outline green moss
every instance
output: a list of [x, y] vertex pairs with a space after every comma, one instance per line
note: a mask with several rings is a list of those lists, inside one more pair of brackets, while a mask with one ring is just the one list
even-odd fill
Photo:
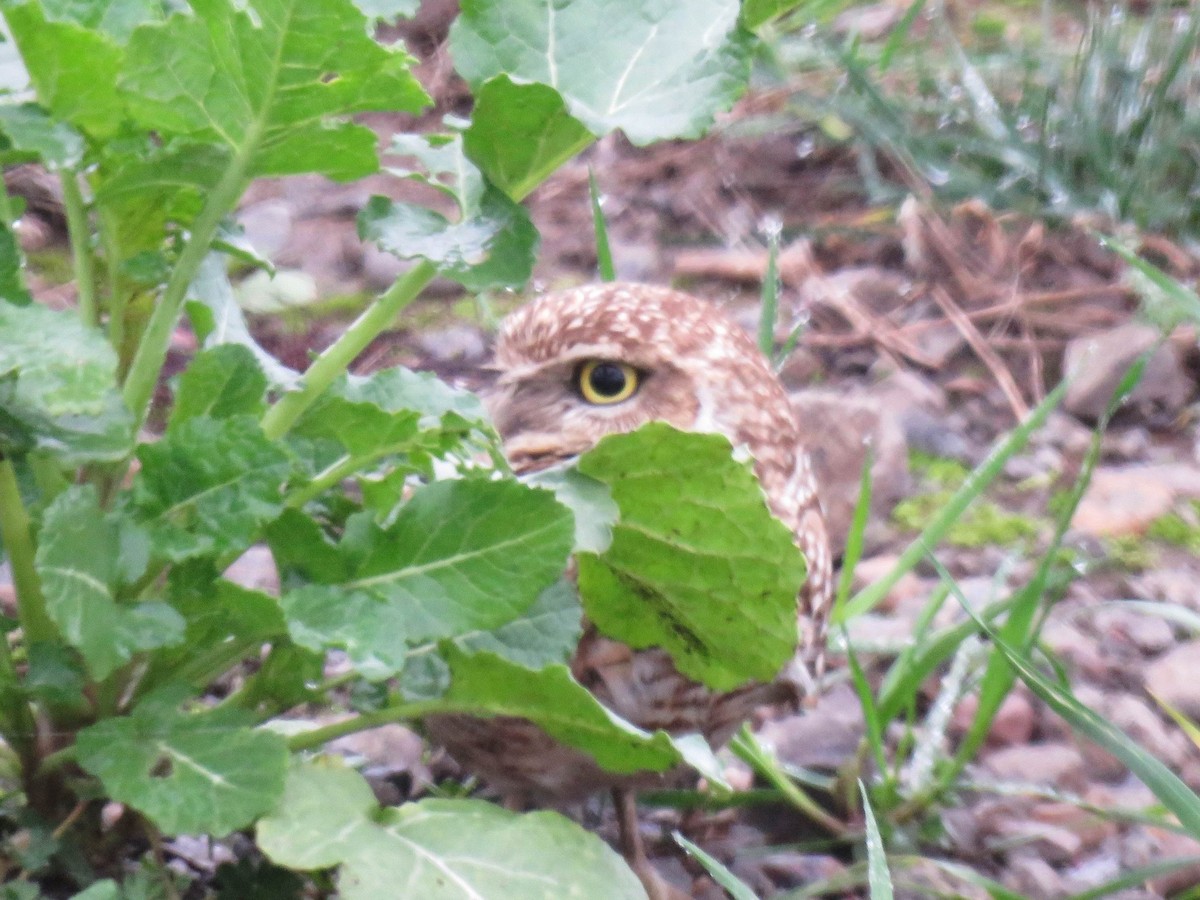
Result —
[[1131, 572], [1141, 572], [1154, 566], [1157, 562], [1157, 555], [1152, 547], [1147, 544], [1146, 540], [1137, 535], [1120, 535], [1104, 539], [1103, 545], [1107, 562], [1118, 569]]
[[[1040, 528], [1037, 520], [1008, 511], [992, 501], [978, 501], [967, 509], [946, 535], [946, 542], [954, 546], [974, 548], [993, 545], [1008, 546], [1024, 542], [1038, 535]], [[935, 492], [915, 495], [900, 502], [893, 510], [892, 520], [905, 530], [920, 531], [943, 509], [953, 494], [949, 489]]]
[[[1151, 522], [1146, 531], [1146, 538], [1170, 544], [1194, 552], [1200, 552], [1200, 527], [1194, 516], [1186, 516], [1173, 512], [1158, 518]], [[1193, 512], [1195, 512], [1195, 504], [1193, 504]]]
[[970, 470], [960, 461], [929, 454], [913, 449], [909, 454], [909, 464], [912, 471], [925, 480], [945, 488], [957, 488], [965, 482]]

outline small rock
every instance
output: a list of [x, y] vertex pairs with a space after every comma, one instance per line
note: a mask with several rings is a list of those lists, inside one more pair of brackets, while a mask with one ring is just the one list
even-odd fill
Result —
[[848, 684], [842, 683], [834, 686], [819, 698], [814, 708], [801, 713], [767, 721], [759, 731], [759, 738], [774, 749], [779, 758], [786, 763], [806, 768], [835, 770], [854, 754], [865, 733], [865, 723], [857, 696]]
[[1200, 596], [1196, 589], [1196, 575], [1193, 570], [1186, 568], [1155, 568], [1130, 579], [1130, 585], [1133, 595], [1139, 599], [1154, 600], [1177, 605], [1195, 610], [1200, 610]]
[[[915, 602], [923, 603], [930, 593], [930, 585], [912, 572], [908, 571], [898, 580], [877, 608], [883, 612], [891, 612], [900, 607], [905, 607]], [[891, 572], [899, 560], [899, 555], [885, 554], [860, 560], [855, 567], [853, 575], [853, 590], [860, 590], [880, 580]]]
[[1027, 851], [1010, 857], [1003, 878], [1004, 885], [1024, 896], [1048, 899], [1065, 896], [1068, 892], [1061, 877], [1046, 860]]
[[1130, 466], [1119, 468], [1099, 468], [1094, 472], [1092, 480], [1077, 509], [1071, 524], [1073, 528], [1091, 535], [1105, 537], [1140, 534], [1156, 519], [1170, 512], [1176, 498], [1176, 489], [1160, 476], [1159, 467], [1145, 466]]
[[287, 243], [290, 235], [294, 219], [291, 204], [281, 199], [271, 198], [248, 205], [239, 210], [237, 218], [244, 231], [245, 238], [258, 254], [271, 260], [278, 255]]
[[[1155, 345], [1161, 336], [1157, 329], [1135, 322], [1129, 322], [1098, 334], [1074, 338], [1067, 345], [1064, 356], [1064, 370], [1072, 379], [1063, 402], [1063, 409], [1084, 420], [1095, 421], [1103, 414], [1115, 389], [1137, 357]], [[1171, 343], [1163, 343], [1157, 347], [1146, 366], [1141, 380], [1128, 400], [1128, 404], [1144, 415], [1172, 418], [1182, 410], [1192, 393], [1194, 386], [1184, 369], [1178, 352]]]
[[1113, 606], [1097, 608], [1093, 617], [1093, 624], [1107, 642], [1131, 645], [1143, 654], [1154, 655], [1165, 651], [1175, 644], [1174, 630], [1167, 621], [1159, 616]]
[[982, 759], [983, 765], [997, 777], [1008, 781], [1049, 785], [1070, 790], [1080, 790], [1086, 784], [1086, 774], [1084, 760], [1079, 750], [1069, 743], [1049, 743], [1027, 744], [1004, 747], [988, 752]]
[[847, 395], [825, 390], [809, 390], [792, 394], [792, 402], [801, 426], [801, 434], [815, 436], [809, 448], [821, 493], [821, 498], [835, 555], [842, 552], [860, 491], [861, 473], [869, 446], [874, 456], [872, 475], [872, 522], [884, 523], [891, 508], [906, 491], [909, 484], [906, 443], [898, 424], [876, 399], [863, 395]]
[[257, 545], [250, 548], [225, 570], [224, 577], [232, 582], [248, 589], [261, 591], [274, 595], [279, 593], [279, 574], [272, 554], [267, 546]]
[[[992, 721], [987, 737], [989, 743], [998, 746], [1028, 743], [1034, 731], [1037, 716], [1033, 704], [1023, 692], [1013, 691], [1004, 700]], [[979, 698], [974, 694], [968, 694], [962, 698], [956, 706], [950, 724], [950, 733], [956, 736], [965, 734], [978, 708]]]
[[459, 324], [422, 333], [417, 339], [417, 345], [421, 352], [435, 363], [481, 363], [487, 353], [487, 344], [481, 331], [476, 327], [465, 324]]
[[1147, 690], [1161, 701], [1194, 720], [1200, 719], [1200, 676], [1200, 640], [1194, 640], [1180, 645], [1148, 665], [1145, 672], [1145, 682]]

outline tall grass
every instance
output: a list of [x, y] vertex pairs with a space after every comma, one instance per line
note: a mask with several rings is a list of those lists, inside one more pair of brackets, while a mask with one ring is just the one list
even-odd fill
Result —
[[[1144, 229], [1200, 235], [1200, 5], [1150, 4], [1146, 16], [1132, 15], [1126, 5], [1055, 7], [1045, 3], [1041, 21], [1014, 4], [1005, 38], [974, 39], [969, 29], [955, 29], [941, 3], [924, 4], [928, 27], [919, 38], [907, 19], [882, 46], [812, 34], [793, 39], [817, 43], [828, 65], [844, 73], [838, 88], [822, 98], [828, 109], [851, 125], [863, 148], [884, 154], [902, 172], [903, 185], [882, 181], [866, 156], [867, 184], [882, 197], [924, 185], [946, 200], [981, 198], [995, 208], [1017, 209], [1052, 218], [1097, 213]], [[1079, 40], [1062, 39], [1054, 27], [1079, 16]], [[1012, 39], [1023, 23], [1038, 37]]]

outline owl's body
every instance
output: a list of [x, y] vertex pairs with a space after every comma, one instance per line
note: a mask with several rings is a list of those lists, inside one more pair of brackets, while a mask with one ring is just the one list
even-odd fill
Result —
[[[581, 455], [606, 434], [631, 431], [649, 421], [664, 421], [683, 430], [720, 433], [748, 451], [772, 512], [792, 529], [810, 572], [798, 599], [799, 648], [796, 659], [771, 684], [749, 684], [729, 693], [717, 693], [679, 674], [666, 652], [654, 648], [637, 650], [602, 636], [587, 625], [571, 664], [574, 676], [611, 710], [644, 729], [703, 733], [715, 746], [724, 743], [757, 706], [799, 701], [821, 669], [831, 582], [831, 560], [815, 484], [796, 418], [783, 388], [748, 335], [705, 302], [679, 292], [639, 285], [606, 284], [546, 295], [512, 314], [504, 323], [495, 351], [499, 377], [489, 405], [509, 459], [516, 472], [536, 471]], [[526, 719], [437, 716], [428, 721], [429, 731], [459, 762], [505, 792], [540, 802], [569, 802], [606, 787], [640, 787], [660, 780], [652, 775], [619, 776], [603, 771], [587, 754], [562, 746]]]

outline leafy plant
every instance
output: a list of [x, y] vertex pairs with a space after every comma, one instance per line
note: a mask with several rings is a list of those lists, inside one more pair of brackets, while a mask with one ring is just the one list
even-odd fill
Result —
[[[34, 302], [22, 278], [18, 201], [0, 195], [0, 533], [15, 585], [17, 622], [0, 648], [0, 730], [15, 793], [5, 812], [13, 826], [30, 818], [46, 836], [42, 854], [19, 856], [22, 877], [84, 888], [82, 896], [131, 896], [114, 882], [125, 855], [178, 833], [223, 835], [256, 827], [260, 849], [277, 865], [305, 871], [333, 869], [343, 897], [393, 896], [397, 877], [419, 896], [528, 896], [529, 884], [571, 884], [580, 897], [638, 896], [642, 888], [605, 844], [554, 812], [520, 816], [475, 801], [432, 799], [381, 811], [355, 771], [309, 755], [335, 736], [439, 712], [524, 715], [615, 771], [662, 770], [704, 755], [662, 733], [647, 734], [612, 715], [575, 682], [565, 664], [576, 643], [582, 604], [596, 623], [663, 638], [655, 603], [626, 608], [611, 578], [639, 578], [688, 622], [698, 642], [677, 650], [692, 676], [725, 687], [778, 671], [795, 641], [789, 617], [803, 570], [801, 558], [725, 439], [657, 428], [604, 441], [573, 470], [534, 486], [511, 477], [478, 399], [404, 368], [350, 376], [348, 366], [438, 274], [473, 290], [521, 286], [529, 276], [538, 237], [520, 201], [558, 167], [601, 135], [619, 127], [636, 143], [699, 135], [746, 85], [752, 41], [732, 0], [684, 6], [578, 0], [561, 8], [533, 0], [466, 0], [452, 31], [451, 51], [476, 100], [470, 120], [442, 134], [399, 134], [380, 165], [375, 134], [351, 119], [361, 111], [416, 112], [429, 102], [406, 51], [370, 37], [371, 16], [410, 11], [410, 4], [356, 6], [347, 0], [195, 0], [189, 4], [3, 0], [0, 7], [33, 89], [0, 105], [0, 162], [39, 162], [59, 178], [66, 207], [78, 308], [55, 311]], [[432, 187], [445, 203], [435, 208], [374, 197], [359, 215], [360, 235], [413, 264], [301, 373], [288, 369], [254, 341], [232, 295], [229, 261], [271, 269], [240, 247], [229, 217], [252, 179], [310, 173], [350, 181], [382, 170]], [[707, 529], [702, 552], [680, 539], [675, 525], [712, 518], [674, 461], [694, 459], [721, 494], [727, 528]], [[278, 597], [228, 580], [228, 566], [259, 543], [269, 546], [282, 583]], [[764, 599], [740, 646], [723, 639], [711, 610], [737, 602], [745, 581]], [[320, 727], [297, 718], [303, 703], [336, 704], [348, 682], [373, 686], [368, 707]], [[170, 338], [186, 319], [202, 348], [157, 402]], [[657, 532], [678, 580], [638, 559], [637, 529]], [[222, 875], [245, 892], [302, 881], [243, 866]], [[123, 803], [129, 845], [104, 837], [100, 814], [107, 801]], [[324, 659], [342, 653], [350, 674], [326, 679]], [[579, 552], [582, 598], [562, 575]]]

